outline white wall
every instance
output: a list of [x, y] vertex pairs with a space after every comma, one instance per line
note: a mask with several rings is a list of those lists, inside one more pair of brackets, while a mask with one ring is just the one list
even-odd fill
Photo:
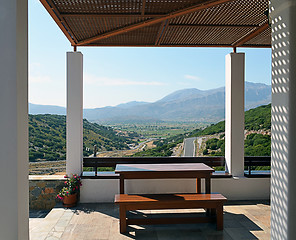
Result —
[[[240, 178], [226, 178], [212, 179], [212, 192], [218, 192], [222, 194], [230, 200], [246, 200], [269, 199], [270, 195], [270, 178], [247, 178], [244, 177]], [[169, 179], [153, 180], [147, 179], [141, 180], [127, 180], [125, 186], [126, 192], [131, 194], [136, 193], [142, 194], [147, 193], [173, 193], [180, 192], [178, 193], [194, 192], [196, 188], [196, 181], [192, 179]], [[102, 202], [114, 202], [114, 195], [119, 193], [119, 180], [115, 179], [82, 179], [83, 186], [81, 188], [81, 203]], [[203, 187], [201, 191], [204, 191]], [[204, 185], [202, 181], [202, 186]]]
[[0, 42], [1, 49], [0, 64], [0, 80], [1, 84], [0, 89], [0, 194], [0, 238], [4, 240], [25, 240], [29, 238], [29, 202], [28, 183], [28, 37], [27, 33], [28, 25], [28, 21], [27, 10], [28, 12], [27, 0], [0, 0]]
[[296, 70], [296, 5], [296, 1], [286, 0], [271, 0], [270, 8], [270, 12], [272, 27], [272, 115], [271, 119], [272, 123], [271, 160], [272, 171], [271, 172], [272, 177], [271, 188], [271, 239], [290, 240], [296, 239], [296, 229], [295, 225], [296, 219], [296, 176], [295, 172], [296, 166]]

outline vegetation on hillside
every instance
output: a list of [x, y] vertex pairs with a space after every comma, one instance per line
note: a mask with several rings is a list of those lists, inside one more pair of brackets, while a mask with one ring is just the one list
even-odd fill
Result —
[[[269, 105], [260, 106], [256, 108], [252, 109], [251, 109], [245, 112], [245, 129], [250, 131], [253, 130], [270, 130], [271, 128], [271, 104], [267, 104]], [[225, 132], [225, 121], [221, 121], [216, 124], [212, 124], [211, 126], [207, 127], [203, 130], [197, 129], [191, 132], [190, 137], [194, 137], [207, 135], [211, 135], [220, 133]]]
[[133, 155], [134, 157], [149, 156], [154, 157], [171, 156], [173, 153], [173, 148], [177, 146], [177, 144], [183, 142], [185, 135], [183, 134], [177, 134], [179, 135], [169, 137], [167, 138], [163, 138], [155, 140], [153, 143], [156, 147], [151, 149], [145, 150], [141, 152], [139, 152]]
[[[270, 135], [253, 133], [246, 136], [244, 147], [245, 155], [246, 156], [270, 156], [271, 152], [271, 140]], [[225, 154], [225, 139], [212, 138], [206, 141], [206, 146], [203, 152], [203, 155], [218, 156], [224, 156]]]
[[172, 149], [178, 144], [174, 143], [168, 143], [170, 144], [165, 144], [161, 146], [158, 146], [154, 148], [135, 153], [133, 156], [134, 157], [160, 157], [171, 156], [173, 152]]
[[[46, 160], [50, 161], [57, 160], [64, 160], [66, 157], [66, 116], [60, 115], [41, 114], [39, 115], [29, 115], [29, 160], [32, 162], [40, 160]], [[105, 151], [129, 149], [128, 144], [135, 143], [127, 133], [117, 132], [110, 127], [101, 126], [95, 123], [91, 123], [84, 119], [83, 122], [83, 150], [84, 156], [89, 156], [93, 151], [93, 146], [97, 144], [98, 151]]]
[[271, 104], [266, 105], [262, 106], [252, 109], [251, 109], [245, 112], [245, 129], [248, 130], [270, 130], [271, 128]]
[[[219, 134], [219, 138], [211, 138], [206, 141], [206, 145], [203, 151], [203, 155], [217, 156], [225, 156], [225, 133], [225, 121], [221, 121], [216, 124], [213, 124], [203, 129], [197, 129], [187, 134], [180, 134], [169, 138], [157, 140], [154, 143], [157, 147], [146, 152], [144, 156], [149, 156], [148, 154], [154, 154], [150, 156], [164, 156], [162, 150], [158, 154], [156, 149], [160, 147], [164, 149], [170, 149], [171, 144], [176, 144], [182, 142], [184, 138], [189, 137], [196, 137], [210, 135]], [[251, 109], [245, 112], [245, 129], [249, 131], [270, 131], [271, 127], [271, 104]], [[270, 146], [271, 142], [270, 135], [254, 133], [247, 135], [245, 142], [245, 156], [270, 156]], [[171, 156], [172, 151], [166, 151], [167, 155], [165, 156]]]
[[[66, 151], [66, 117], [61, 115], [54, 115], [45, 114], [41, 115], [29, 115], [29, 157], [30, 161], [49, 160], [64, 160]], [[151, 149], [147, 149], [137, 153], [133, 156], [171, 156], [173, 152], [173, 148], [179, 143], [183, 142], [183, 138], [219, 134], [218, 138], [212, 138], [207, 141], [202, 154], [218, 156], [224, 155], [225, 149], [224, 130], [225, 132], [225, 121], [222, 121], [203, 129], [197, 129], [191, 132], [157, 139], [152, 143], [157, 146]], [[109, 127], [102, 126], [96, 123], [91, 123], [84, 119], [83, 123], [84, 127], [83, 146], [84, 156], [88, 156], [92, 154], [94, 145], [96, 145], [99, 151], [108, 151], [129, 149], [129, 144], [136, 144], [139, 137], [137, 133]], [[251, 131], [270, 131], [271, 125], [271, 104], [258, 107], [245, 112], [245, 129]], [[251, 133], [245, 138], [245, 156], [257, 156], [270, 155], [270, 136], [265, 134]]]

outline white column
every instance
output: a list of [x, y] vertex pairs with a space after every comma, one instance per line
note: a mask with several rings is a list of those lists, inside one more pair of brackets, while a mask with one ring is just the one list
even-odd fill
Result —
[[245, 80], [244, 82], [245, 57], [245, 53], [231, 53], [226, 56], [226, 72], [225, 95], [225, 150], [226, 166], [226, 170], [234, 176], [244, 176], [244, 88]]
[[81, 52], [67, 52], [67, 139], [66, 162], [66, 170], [67, 174], [80, 174], [82, 171], [83, 147], [83, 56]]
[[28, 31], [27, 0], [0, 0], [0, 30], [1, 34], [0, 41], [1, 50], [0, 63], [0, 162], [0, 239], [11, 240], [27, 240], [29, 237], [29, 197], [28, 192], [29, 188], [28, 183]]
[[295, 14], [296, 10], [296, 2], [288, 0], [272, 0], [270, 7], [270, 15], [272, 19], [272, 126], [271, 130], [272, 134], [271, 155], [272, 164], [271, 179], [271, 239], [290, 240], [296, 239], [296, 229], [295, 225], [296, 221], [296, 144], [296, 67], [296, 18]]

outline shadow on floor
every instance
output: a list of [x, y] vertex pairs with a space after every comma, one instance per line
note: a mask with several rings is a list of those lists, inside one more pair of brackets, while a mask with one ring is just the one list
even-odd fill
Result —
[[255, 205], [260, 204], [268, 206], [270, 206], [270, 200], [228, 200], [225, 204], [224, 202], [224, 206], [233, 205]]
[[[223, 240], [250, 239], [262, 239], [252, 233], [254, 232], [267, 234], [264, 230], [247, 216], [242, 213], [233, 213], [225, 211], [224, 214], [224, 231], [217, 231], [215, 223], [184, 224], [160, 225], [144, 225], [146, 226], [134, 225], [128, 226], [126, 234], [120, 235], [119, 232], [119, 222], [117, 223], [119, 216], [119, 210], [117, 205], [110, 203], [99, 204], [79, 204], [76, 208], [72, 209], [73, 213], [78, 216], [81, 214], [92, 215], [92, 213], [102, 215], [116, 219], [116, 223], [113, 230], [124, 239], [184, 239], [188, 240], [193, 239], [219, 239]], [[182, 216], [190, 214], [192, 216], [197, 216], [201, 213], [183, 213], [181, 209], [179, 212], [169, 213], [161, 213], [153, 211], [131, 211], [127, 217], [140, 218], [148, 218], [157, 216], [158, 217], [175, 217], [181, 214]], [[244, 205], [249, 206], [259, 204], [268, 205], [268, 202], [257, 202], [246, 202], [246, 205], [242, 202], [233, 202], [227, 205], [235, 206], [242, 205], [242, 212], [244, 211]]]
[[50, 211], [51, 210], [30, 210], [29, 213], [29, 218], [45, 218]]

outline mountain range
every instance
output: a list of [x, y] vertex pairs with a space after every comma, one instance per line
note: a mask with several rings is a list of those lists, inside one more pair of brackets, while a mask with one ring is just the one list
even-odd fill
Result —
[[[134, 101], [122, 104], [112, 107], [107, 107], [91, 109], [84, 109], [84, 118], [85, 118], [91, 121], [106, 122], [135, 122], [142, 121], [146, 122], [153, 121], [189, 121], [210, 122], [214, 123], [224, 119], [225, 111], [225, 87], [206, 90], [200, 90], [195, 88], [179, 90], [174, 92], [155, 102], [151, 103]], [[258, 106], [267, 104], [271, 102], [271, 86], [267, 84], [246, 82], [245, 85], [245, 110], [247, 110]], [[30, 104], [29, 109], [30, 114], [43, 114], [47, 113], [52, 114], [66, 114], [66, 109], [62, 107]]]

